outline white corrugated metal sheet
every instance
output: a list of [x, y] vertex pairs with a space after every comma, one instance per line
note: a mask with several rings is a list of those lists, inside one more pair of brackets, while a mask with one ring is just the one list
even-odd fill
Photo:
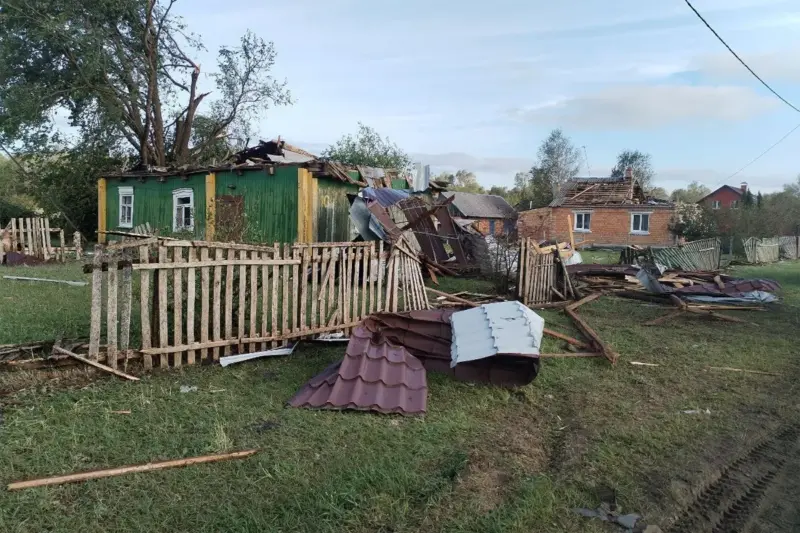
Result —
[[451, 366], [468, 361], [472, 361], [500, 354], [538, 355], [544, 328], [544, 319], [518, 301], [487, 304], [471, 309], [454, 313], [451, 318], [452, 329]]

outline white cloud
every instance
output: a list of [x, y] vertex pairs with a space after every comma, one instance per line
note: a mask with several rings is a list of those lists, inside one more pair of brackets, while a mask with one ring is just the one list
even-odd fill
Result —
[[[800, 82], [800, 64], [795, 59], [800, 51], [800, 45], [793, 48], [786, 48], [760, 53], [746, 53], [737, 51], [746, 63], [768, 83], [775, 81]], [[704, 55], [695, 59], [690, 66], [691, 69], [716, 78], [730, 80], [753, 80], [752, 76], [732, 54], [726, 53]]]
[[649, 129], [688, 120], [721, 120], [734, 121], [747, 119], [775, 108], [775, 100], [758, 94], [749, 88], [729, 86], [717, 86], [627, 85], [602, 89], [596, 92], [548, 103], [514, 109], [511, 113], [512, 117], [525, 122], [540, 122], [548, 120], [576, 128], [612, 130], [617, 129]]

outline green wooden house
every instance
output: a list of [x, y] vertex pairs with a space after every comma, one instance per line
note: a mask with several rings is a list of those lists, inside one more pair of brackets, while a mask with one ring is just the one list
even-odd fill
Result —
[[269, 243], [276, 242], [342, 242], [352, 240], [356, 234], [350, 219], [348, 194], [356, 194], [366, 183], [357, 171], [335, 163], [313, 159], [305, 162], [272, 162], [196, 170], [158, 173], [131, 172], [105, 175], [98, 180], [99, 240], [104, 243], [106, 230], [131, 231], [136, 226], [147, 223], [161, 235], [183, 236], [194, 239]]

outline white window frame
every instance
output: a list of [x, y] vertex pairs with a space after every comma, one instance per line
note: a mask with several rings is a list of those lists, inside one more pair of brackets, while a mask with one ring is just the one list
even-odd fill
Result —
[[[591, 224], [593, 216], [593, 211], [573, 211], [573, 231], [577, 233], [591, 233]], [[578, 215], [581, 215], [582, 219], [582, 222], [585, 222], [585, 216], [588, 215], [589, 217], [589, 223], [588, 228], [578, 227]]]
[[[194, 190], [190, 188], [182, 188], [173, 190], [172, 226], [173, 232], [194, 231], [195, 218], [194, 209]], [[179, 199], [189, 197], [189, 202], [188, 207], [191, 213], [191, 225], [189, 226], [178, 225], [177, 215], [178, 203]], [[184, 220], [182, 216], [180, 220]]]
[[[118, 227], [123, 228], [133, 228], [134, 212], [134, 189], [130, 186], [123, 187], [118, 187]], [[130, 204], [130, 220], [126, 222], [123, 218], [123, 197], [130, 197], [131, 201]]]
[[720, 209], [721, 205], [721, 202], [718, 200], [713, 200], [712, 203], [712, 209], [716, 210]]
[[[631, 212], [630, 225], [630, 233], [636, 235], [650, 235], [650, 219], [653, 212]], [[640, 216], [640, 229], [642, 226], [642, 221], [641, 217], [647, 216], [648, 224], [648, 230], [634, 230], [634, 220], [636, 216]]]

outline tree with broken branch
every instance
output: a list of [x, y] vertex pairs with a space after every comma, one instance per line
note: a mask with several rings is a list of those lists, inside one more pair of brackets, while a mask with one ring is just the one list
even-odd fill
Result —
[[[203, 48], [199, 37], [191, 34], [181, 18], [174, 14], [175, 0], [88, 0], [77, 2], [42, 0], [5, 0], [0, 13], [0, 138], [33, 152], [52, 142], [65, 151], [71, 144], [62, 132], [51, 134], [59, 116], [66, 115], [70, 126], [77, 129], [79, 138], [95, 137], [100, 130], [112, 136], [112, 144], [124, 145], [135, 152], [141, 166], [183, 165], [200, 163], [207, 148], [235, 135], [246, 136], [250, 123], [270, 106], [291, 103], [286, 84], [269, 75], [275, 60], [274, 45], [247, 31], [236, 46], [220, 48], [216, 72], [211, 73], [214, 89], [205, 88], [201, 67], [195, 58]], [[202, 132], [194, 128], [199, 116], [204, 116]]]

